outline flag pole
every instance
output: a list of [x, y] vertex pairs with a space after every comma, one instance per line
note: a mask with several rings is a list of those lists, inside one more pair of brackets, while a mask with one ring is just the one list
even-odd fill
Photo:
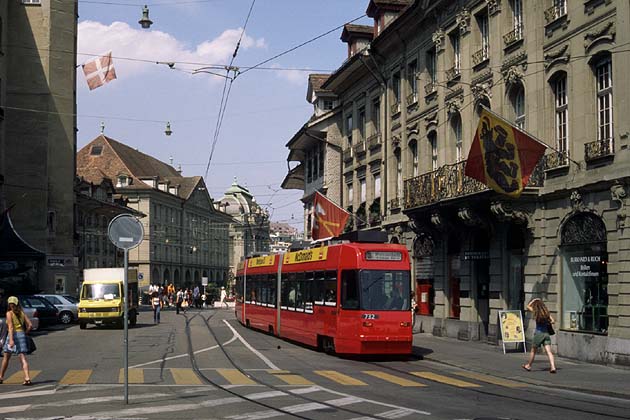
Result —
[[336, 203], [327, 196], [325, 196], [318, 191], [316, 191], [316, 194], [319, 194], [338, 208], [349, 214], [351, 217], [362, 223], [367, 224], [367, 221], [364, 220], [355, 215], [353, 211], [352, 213], [349, 212], [341, 206]]
[[528, 136], [533, 140], [546, 147], [554, 151], [559, 154], [566, 156], [567, 160], [573, 163], [581, 170], [581, 166], [580, 163], [572, 159], [566, 152], [562, 152], [539, 139], [538, 137], [530, 133], [525, 130], [518, 127], [500, 115], [485, 106], [486, 105], [481, 104], [480, 105], [483, 109], [494, 116], [515, 129]]

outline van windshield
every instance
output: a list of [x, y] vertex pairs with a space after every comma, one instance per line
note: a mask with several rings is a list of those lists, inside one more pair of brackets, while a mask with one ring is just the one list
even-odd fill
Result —
[[111, 300], [120, 298], [120, 292], [118, 284], [84, 284], [83, 286], [81, 298], [88, 300]]

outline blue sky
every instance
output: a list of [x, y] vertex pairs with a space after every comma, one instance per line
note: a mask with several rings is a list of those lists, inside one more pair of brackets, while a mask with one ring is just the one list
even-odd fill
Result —
[[[181, 164], [185, 176], [204, 175], [219, 109], [223, 80], [207, 74], [192, 75], [186, 72], [202, 66], [198, 64], [176, 64], [174, 71], [167, 66], [127, 60], [140, 58], [149, 61], [179, 61], [193, 63], [227, 64], [252, 0], [212, 0], [207, 2], [189, 3], [185, 1], [161, 0], [150, 6], [151, 30], [142, 30], [137, 23], [141, 14], [141, 3], [123, 0], [113, 2], [134, 4], [134, 7], [115, 4], [88, 3], [79, 0], [79, 64], [89, 59], [89, 54], [99, 54], [111, 50], [118, 79], [103, 87], [90, 92], [81, 73], [78, 79], [78, 148], [82, 147], [99, 134], [101, 121], [105, 122], [105, 134], [168, 163], [171, 156], [175, 167]], [[247, 186], [272, 215], [272, 220], [290, 223], [302, 230], [301, 191], [280, 190], [280, 184], [287, 172], [285, 144], [311, 115], [313, 107], [305, 101], [308, 72], [253, 70], [238, 77], [233, 83], [226, 114], [206, 182], [213, 199], [219, 199], [236, 176], [240, 184]], [[238, 66], [254, 65], [287, 49], [364, 14], [368, 0], [257, 0], [247, 27], [246, 35], [234, 64]], [[305, 68], [316, 71], [336, 69], [346, 57], [346, 47], [339, 39], [341, 29], [323, 38], [267, 64], [266, 67]], [[174, 135], [164, 136], [165, 121], [170, 121]], [[358, 22], [370, 24], [369, 18]]]

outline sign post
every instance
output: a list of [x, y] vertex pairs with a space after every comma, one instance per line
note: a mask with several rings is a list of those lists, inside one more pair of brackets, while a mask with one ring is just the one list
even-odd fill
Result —
[[503, 311], [499, 311], [499, 320], [501, 331], [504, 355], [505, 353], [505, 343], [523, 343], [524, 352], [527, 352], [526, 348], [522, 314], [520, 310], [507, 310]]
[[124, 349], [123, 354], [124, 376], [124, 396], [125, 404], [128, 404], [128, 309], [129, 304], [128, 279], [128, 251], [140, 245], [144, 236], [144, 229], [142, 223], [135, 217], [129, 214], [120, 214], [111, 220], [108, 229], [108, 235], [110, 240], [116, 247], [124, 250], [124, 270], [123, 293], [123, 298], [124, 316], [123, 320], [124, 334], [123, 341]]

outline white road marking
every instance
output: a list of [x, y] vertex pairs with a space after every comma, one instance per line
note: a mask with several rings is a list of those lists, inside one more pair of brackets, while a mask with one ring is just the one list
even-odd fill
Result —
[[32, 406], [30, 405], [19, 405], [21, 406], [1, 407], [0, 408], [0, 413], [6, 413], [21, 412], [27, 410]]
[[[401, 409], [408, 410], [412, 414], [430, 415], [432, 414], [426, 411], [412, 409], [378, 401], [362, 398], [363, 402], [390, 408], [395, 409]], [[348, 397], [355, 397], [351, 395], [346, 393], [345, 393], [322, 387], [317, 387], [322, 391], [341, 396]]]
[[160, 405], [148, 407], [142, 407], [118, 410], [119, 411], [107, 411], [88, 414], [83, 416], [100, 417], [113, 418], [138, 415], [159, 414], [174, 412], [185, 412], [189, 410], [196, 410], [202, 408], [207, 408], [243, 402], [243, 398], [231, 397], [204, 401], [197, 403]]
[[[177, 355], [151, 361], [131, 366], [128, 368], [137, 368], [157, 363], [161, 363], [163, 362], [180, 358], [189, 357], [188, 352], [183, 354]], [[216, 349], [220, 347], [219, 345], [216, 345], [201, 349], [193, 352], [194, 355], [198, 354]], [[234, 335], [231, 339], [222, 344], [224, 346], [233, 342], [238, 338]]]
[[24, 398], [36, 396], [50, 395], [55, 394], [56, 390], [41, 390], [43, 391], [20, 392], [16, 392], [5, 394], [0, 395], [0, 400]]
[[320, 391], [322, 390], [322, 388], [318, 386], [313, 386], [306, 388], [302, 388], [290, 390], [288, 391], [290, 392], [297, 395], [301, 395]]
[[270, 391], [268, 392], [257, 393], [246, 395], [245, 397], [249, 399], [256, 400], [257, 400], [276, 397], [283, 396], [287, 396], [288, 394], [284, 392], [280, 391]]
[[228, 419], [237, 420], [259, 420], [282, 416], [286, 414], [277, 411], [271, 410], [267, 410], [269, 411], [256, 412], [237, 415], [225, 417]]
[[306, 404], [301, 404], [290, 406], [280, 408], [280, 410], [294, 414], [299, 413], [310, 411], [319, 410], [330, 408], [320, 403], [304, 403]]
[[410, 415], [414, 412], [408, 409], [401, 408], [403, 409], [396, 409], [381, 413], [377, 414], [378, 417], [382, 417], [390, 419], [395, 419], [405, 417]]
[[325, 401], [326, 404], [335, 406], [340, 407], [354, 404], [365, 401], [362, 398], [351, 396], [347, 397], [346, 397], [338, 399]]
[[250, 345], [229, 323], [227, 320], [223, 320], [223, 321], [233, 333], [244, 345], [264, 362], [271, 369], [277, 370], [281, 370], [266, 357], [261, 353]]
[[[79, 405], [87, 405], [97, 403], [119, 401], [123, 401], [125, 396], [119, 395], [115, 396], [104, 396], [83, 398], [81, 399], [57, 401], [37, 404], [32, 404], [30, 409], [39, 409], [51, 407], [61, 407]], [[149, 400], [159, 398], [172, 397], [172, 394], [142, 394], [140, 395], [130, 395], [128, 400]]]

